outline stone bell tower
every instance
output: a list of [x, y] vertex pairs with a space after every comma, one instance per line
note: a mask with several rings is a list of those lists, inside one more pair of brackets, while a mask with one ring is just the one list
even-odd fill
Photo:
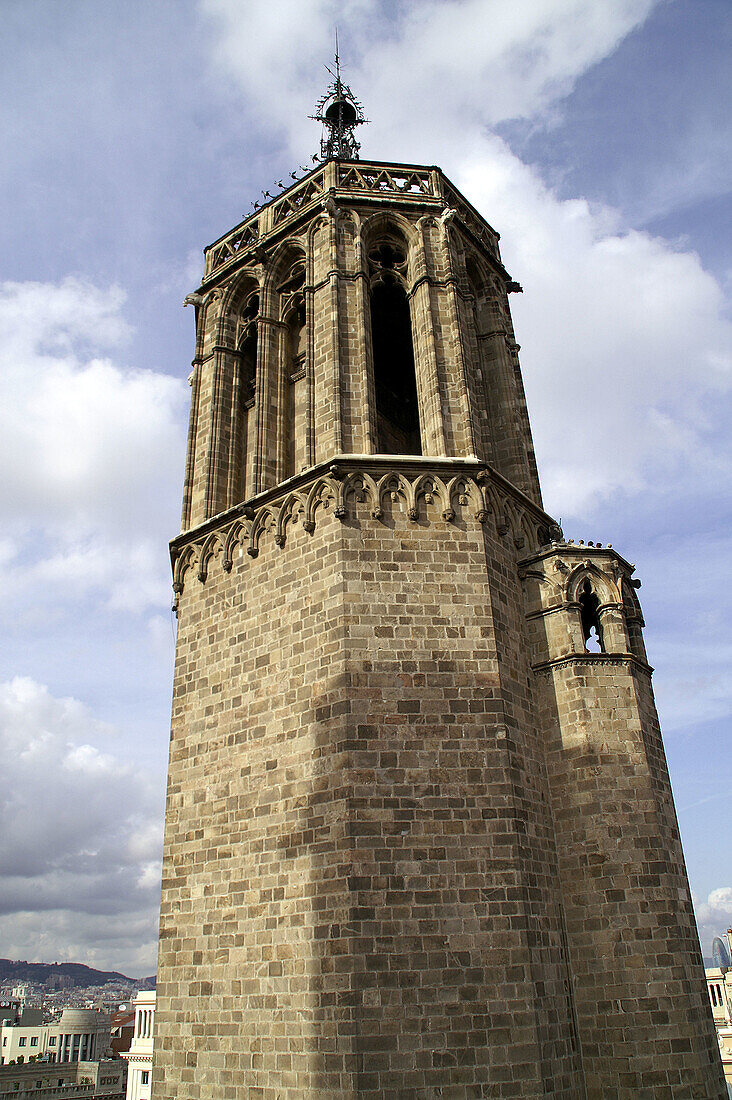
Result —
[[318, 111], [328, 131], [318, 166], [207, 249], [204, 280], [194, 295], [197, 335], [181, 535], [172, 541], [178, 632], [167, 804], [153, 1091], [154, 1100], [386, 1100], [390, 1098], [721, 1098], [724, 1088], [645, 652], [632, 566], [608, 547], [568, 543], [542, 506], [508, 300], [516, 289], [501, 261], [497, 235], [437, 167], [359, 161], [353, 130], [363, 113], [338, 75]]

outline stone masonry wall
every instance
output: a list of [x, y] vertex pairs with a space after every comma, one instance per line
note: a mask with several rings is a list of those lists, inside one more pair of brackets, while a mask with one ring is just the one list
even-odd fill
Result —
[[[647, 665], [627, 650], [629, 639], [621, 596], [626, 574], [632, 569], [611, 551], [561, 546], [535, 563], [525, 563], [540, 722], [545, 744], [577, 1021], [588, 1099], [651, 1097], [678, 1100], [724, 1097], [725, 1091], [671, 791]], [[599, 595], [605, 653], [586, 653], [574, 596], [586, 577]]]
[[189, 568], [180, 600], [163, 894], [154, 1088], [156, 1100], [250, 1097], [274, 1098], [481, 1097], [581, 1097], [557, 898], [556, 862], [546, 786], [534, 731], [513, 548], [487, 537], [474, 517], [445, 522], [436, 504], [423, 506], [415, 523], [398, 494], [377, 519], [353, 501], [341, 523], [325, 509], [311, 533], [294, 523], [280, 548], [265, 530], [257, 557], [236, 556], [228, 573], [218, 557], [208, 563], [204, 582]]
[[693, 912], [657, 721], [650, 697], [648, 673], [602, 655], [591, 662], [580, 660], [540, 674], [546, 696], [547, 758], [559, 847], [560, 866], [577, 1016], [589, 1100], [608, 1097], [667, 1096], [676, 1100], [723, 1096], [716, 1040], [709, 1026], [710, 1011]]

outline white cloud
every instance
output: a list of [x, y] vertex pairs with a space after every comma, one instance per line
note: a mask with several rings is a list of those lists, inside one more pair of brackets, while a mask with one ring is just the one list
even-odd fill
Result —
[[113, 969], [133, 978], [145, 977], [155, 973], [157, 954], [157, 910], [152, 906], [144, 916], [108, 913], [92, 916], [69, 909], [55, 910], [52, 915], [45, 911], [20, 911], [7, 916], [0, 915], [0, 939], [5, 957], [43, 962], [79, 962], [103, 970]]
[[[720, 401], [728, 399], [732, 370], [732, 329], [723, 316], [723, 292], [692, 252], [679, 251], [663, 239], [625, 227], [621, 213], [576, 199], [563, 201], [486, 126], [517, 116], [536, 116], [557, 104], [583, 72], [613, 51], [625, 35], [641, 24], [654, 5], [650, 0], [540, 0], [510, 5], [498, 1], [465, 0], [450, 4], [431, 2], [399, 6], [393, 23], [375, 24], [374, 6], [355, 4], [337, 15], [345, 40], [369, 43], [357, 64], [349, 64], [345, 77], [364, 98], [372, 123], [363, 134], [364, 155], [440, 164], [503, 236], [508, 269], [525, 285], [526, 295], [512, 300], [547, 506], [564, 517], [590, 511], [614, 492], [646, 492], [665, 479], [720, 481], [732, 473], [727, 435], [709, 428]], [[253, 100], [287, 133], [293, 150], [314, 144], [315, 132], [304, 118], [313, 69], [300, 61], [326, 49], [335, 8], [326, 0], [294, 5], [253, 2], [244, 8], [234, 0], [201, 0], [218, 33], [213, 49], [213, 61], [233, 73]], [[273, 100], [265, 72], [288, 71], [287, 86]], [[256, 38], [256, 55], [243, 46]], [[297, 65], [290, 54], [301, 48]]]
[[[653, 7], [653, 0], [528, 0], [508, 5], [499, 0], [468, 0], [455, 4], [433, 3], [407, 6], [397, 39], [385, 45], [374, 41], [361, 67], [365, 90], [373, 87], [381, 116], [403, 124], [402, 110], [393, 108], [404, 95], [415, 119], [428, 121], [431, 132], [441, 125], [446, 135], [458, 116], [467, 128], [489, 126], [505, 119], [537, 115], [570, 91], [576, 78], [609, 53], [627, 33], [640, 24]], [[368, 71], [379, 74], [378, 81], [367, 81]]]
[[618, 213], [593, 207], [581, 200], [560, 201], [530, 167], [521, 164], [498, 138], [481, 138], [455, 174], [464, 190], [503, 232], [506, 262], [525, 287], [525, 296], [512, 298], [515, 327], [523, 350], [522, 361], [548, 508], [566, 516], [590, 510], [611, 493], [649, 491], [673, 477], [682, 491], [702, 480], [717, 486], [729, 475], [731, 457], [726, 432], [713, 433], [720, 400], [728, 402], [732, 372], [732, 328], [724, 317], [722, 290], [694, 253], [677, 251], [662, 239], [621, 227]]
[[107, 774], [112, 774], [118, 767], [117, 761], [109, 754], [100, 753], [93, 745], [86, 744], [70, 749], [62, 761], [62, 767], [69, 771], [82, 773], [93, 778], [100, 778]]
[[179, 495], [187, 389], [181, 381], [159, 373], [129, 369], [95, 355], [97, 351], [121, 344], [129, 330], [121, 312], [125, 297], [117, 287], [103, 290], [78, 279], [68, 278], [57, 284], [7, 283], [0, 285], [0, 322], [5, 336], [0, 351], [0, 462], [6, 474], [0, 483], [0, 501], [7, 524], [3, 550], [7, 559], [10, 596], [22, 604], [32, 588], [52, 585], [57, 598], [77, 599], [87, 591], [103, 592], [110, 608], [136, 610], [165, 602], [169, 583], [164, 548], [170, 530], [162, 530], [161, 517], [170, 518]]
[[[8, 953], [26, 921], [43, 923], [43, 937], [31, 952], [27, 941], [19, 954], [37, 959], [71, 957], [67, 952], [85, 927], [86, 946], [81, 957], [87, 961], [99, 936], [103, 941], [99, 948], [107, 961], [128, 950], [127, 924], [147, 928], [147, 941], [138, 944], [148, 968], [152, 961], [160, 876], [162, 791], [130, 760], [100, 750], [96, 743], [107, 740], [111, 730], [77, 700], [55, 698], [43, 686], [25, 677], [0, 684], [0, 770], [3, 776], [3, 796], [0, 805], [0, 872], [4, 876], [0, 907], [0, 933]], [[109, 942], [108, 921], [119, 929], [119, 943]], [[79, 923], [71, 941], [67, 940], [70, 918]]]
[[[213, 49], [216, 62], [235, 76], [270, 124], [274, 123], [292, 136], [314, 131], [304, 123], [304, 105], [321, 94], [325, 75], [316, 60], [331, 63], [333, 26], [339, 25], [346, 63], [345, 78], [368, 103], [368, 114], [375, 119], [373, 134], [399, 133], [402, 147], [409, 130], [428, 131], [434, 149], [437, 133], [449, 134], [458, 115], [468, 142], [471, 128], [539, 111], [569, 91], [575, 78], [613, 49], [621, 38], [645, 19], [655, 0], [522, 0], [509, 5], [502, 0], [466, 0], [399, 4], [389, 8], [389, 18], [368, 0], [342, 4], [334, 0], [252, 0], [244, 7], [236, 0], [200, 0], [200, 10], [211, 19], [215, 35]], [[272, 73], [288, 74], [272, 95]], [[362, 55], [354, 65], [353, 53], [362, 48]]]
[[98, 348], [118, 346], [130, 333], [120, 311], [126, 297], [119, 286], [103, 290], [81, 279], [69, 277], [54, 287], [38, 282], [7, 282], [3, 284], [0, 302], [0, 315], [5, 329], [4, 352], [22, 358], [41, 348], [58, 353], [70, 352], [81, 339]]

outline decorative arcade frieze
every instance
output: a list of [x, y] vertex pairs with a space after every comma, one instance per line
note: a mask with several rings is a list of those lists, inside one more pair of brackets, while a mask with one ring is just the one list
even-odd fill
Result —
[[217, 559], [223, 571], [230, 571], [236, 556], [258, 557], [263, 536], [269, 533], [275, 546], [284, 547], [291, 527], [299, 523], [310, 534], [322, 518], [332, 516], [343, 521], [365, 506], [373, 520], [382, 520], [388, 508], [401, 508], [410, 522], [428, 521], [437, 515], [444, 523], [471, 519], [481, 524], [493, 523], [498, 536], [512, 538], [516, 551], [535, 553], [562, 534], [556, 522], [494, 471], [484, 465], [456, 461], [436, 462], [420, 467], [407, 463], [399, 468], [394, 464], [343, 456], [237, 506], [171, 541], [175, 596], [181, 592], [187, 574], [192, 570], [200, 582], [206, 580], [212, 560]]

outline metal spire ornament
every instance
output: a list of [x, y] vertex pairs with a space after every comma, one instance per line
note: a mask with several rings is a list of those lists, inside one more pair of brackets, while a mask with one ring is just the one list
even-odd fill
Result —
[[325, 129], [320, 145], [320, 160], [359, 160], [360, 143], [356, 141], [354, 133], [355, 127], [368, 121], [364, 116], [363, 108], [346, 84], [341, 81], [337, 29], [336, 32], [335, 55], [335, 73], [327, 66], [324, 66], [334, 80], [316, 106], [316, 115], [311, 118], [322, 123]]

